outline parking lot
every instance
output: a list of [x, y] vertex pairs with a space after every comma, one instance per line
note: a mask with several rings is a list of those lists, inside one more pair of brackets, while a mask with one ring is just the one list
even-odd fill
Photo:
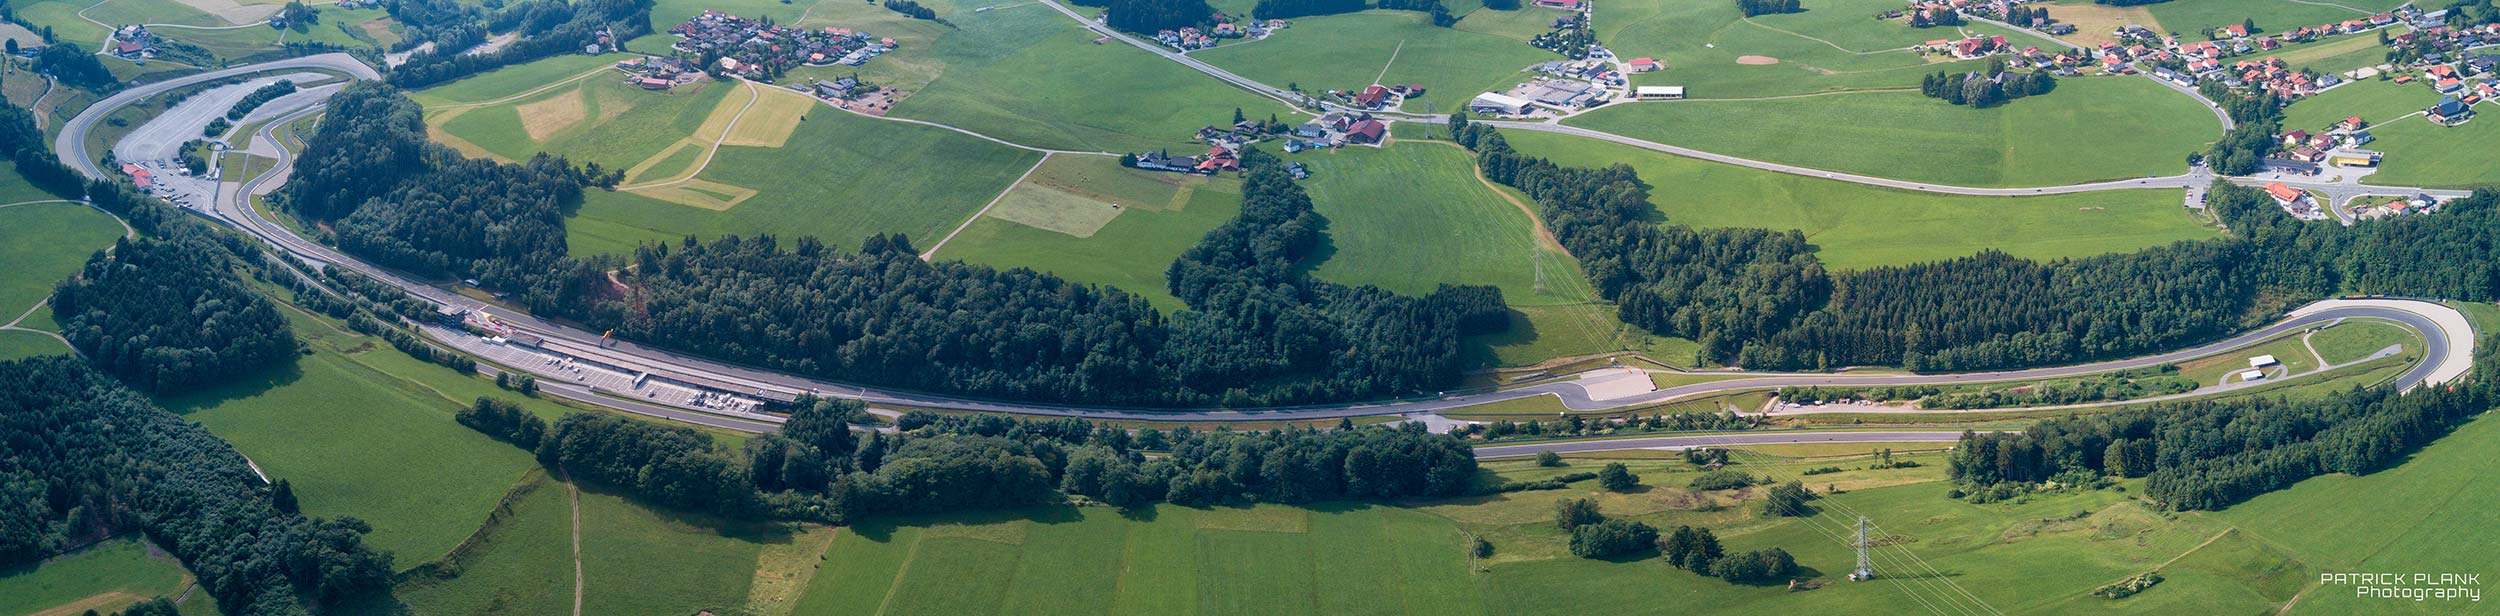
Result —
[[522, 345], [498, 338], [459, 335], [449, 337], [457, 349], [494, 363], [528, 372], [543, 380], [556, 380], [590, 387], [594, 392], [722, 415], [758, 418], [767, 416], [758, 410], [763, 402], [751, 397], [720, 392], [632, 371], [581, 360], [567, 355]]

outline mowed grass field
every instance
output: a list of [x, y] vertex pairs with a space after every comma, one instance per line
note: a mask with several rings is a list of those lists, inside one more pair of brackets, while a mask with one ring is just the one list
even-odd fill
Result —
[[1968, 186], [2048, 186], [2184, 172], [2186, 154], [2202, 148], [2221, 133], [2217, 120], [2198, 103], [2144, 79], [2080, 78], [2061, 80], [2055, 92], [1984, 109], [1952, 105], [1911, 92], [1859, 93], [1779, 100], [1640, 103], [1606, 107], [1568, 120], [1568, 124], [1659, 142], [1759, 160], [1882, 177]]
[[[8, 265], [0, 270], [0, 325], [13, 320], [49, 296], [56, 284], [77, 272], [95, 251], [111, 247], [125, 230], [111, 215], [77, 203], [30, 203], [0, 208], [0, 262]], [[12, 195], [0, 198], [16, 199], [27, 196], [47, 200], [49, 195]], [[19, 186], [25, 185], [12, 174], [6, 179]]]
[[[1402, 110], [1414, 113], [1434, 112], [1447, 113], [1463, 108], [1466, 102], [1481, 92], [1506, 90], [1531, 77], [1522, 71], [1536, 62], [1564, 59], [1560, 55], [1528, 46], [1525, 39], [1483, 34], [1465, 29], [1432, 27], [1426, 14], [1412, 11], [1376, 10], [1350, 14], [1298, 18], [1287, 28], [1262, 41], [1233, 44], [1191, 53], [1194, 57], [1248, 78], [1279, 87], [1295, 84], [1305, 92], [1333, 90], [1357, 91], [1373, 83], [1425, 85], [1428, 93], [1422, 99], [1404, 102]], [[1544, 14], [1547, 22], [1560, 11], [1522, 11]]]
[[1819, 249], [1818, 256], [1829, 268], [1854, 269], [1953, 258], [1993, 249], [2032, 259], [2052, 259], [2131, 251], [2181, 240], [2216, 238], [2218, 234], [2182, 207], [2183, 194], [2175, 190], [2112, 191], [2032, 197], [1971, 197], [1900, 191], [1730, 166], [1564, 135], [1507, 130], [1506, 139], [1518, 150], [1576, 167], [1628, 163], [1654, 188], [1650, 198], [1670, 223], [1707, 227], [1747, 227], [1802, 230]]
[[785, 614], [798, 589], [805, 586], [832, 539], [832, 531], [821, 527], [727, 522], [648, 508], [612, 494], [583, 489], [542, 476], [529, 482], [505, 518], [464, 551], [455, 576], [415, 578], [395, 588], [393, 599], [405, 612], [419, 614], [560, 614], [572, 611], [575, 561], [572, 540], [579, 519], [582, 610], [586, 613], [660, 616], [698, 613]]
[[1023, 4], [974, 13], [967, 9], [943, 14], [959, 27], [931, 43], [925, 54], [943, 68], [925, 88], [896, 103], [890, 115], [948, 124], [1024, 145], [1065, 150], [1118, 152], [1185, 146], [1201, 126], [1229, 123], [1236, 107], [1258, 117], [1293, 115], [1290, 105], [1260, 97], [1121, 42], [1094, 44], [1095, 36], [1069, 18], [1039, 4]]
[[[2388, 185], [2470, 188], [2500, 185], [2500, 155], [2500, 124], [2492, 117], [2480, 117], [2457, 127], [2442, 127], [2418, 116], [2373, 127], [2370, 132], [2379, 139], [2366, 147], [2387, 153], [2379, 172], [2364, 178], [2365, 183]], [[2492, 111], [2486, 104], [2481, 116], [2500, 116], [2500, 111]]]
[[110, 613], [156, 596], [174, 597], [192, 578], [178, 560], [155, 549], [143, 539], [117, 537], [35, 565], [0, 569], [0, 614], [34, 614], [72, 616], [92, 610], [97, 613]]
[[959, 260], [1002, 268], [1029, 268], [1083, 283], [1107, 285], [1145, 297], [1159, 309], [1172, 312], [1186, 307], [1169, 294], [1163, 272], [1189, 247], [1238, 213], [1241, 199], [1238, 178], [1192, 176], [1119, 167], [1116, 157], [1055, 154], [984, 216], [974, 221], [933, 256], [940, 260]]
[[818, 106], [800, 116], [782, 147], [723, 146], [691, 181], [639, 190], [591, 191], [575, 217], [568, 221], [568, 243], [575, 254], [628, 251], [638, 243], [675, 241], [685, 236], [772, 234], [787, 237], [813, 236], [845, 249], [872, 233], [904, 233], [924, 247], [965, 221], [1038, 161], [1040, 154], [941, 129], [873, 119]]
[[289, 366], [213, 389], [161, 399], [160, 403], [227, 440], [272, 478], [291, 482], [306, 514], [359, 517], [374, 526], [367, 543], [395, 554], [398, 568], [411, 568], [444, 555], [477, 527], [503, 496], [535, 463], [529, 453], [454, 423], [451, 415], [492, 385], [405, 357], [376, 339], [335, 329], [331, 323], [286, 308], [298, 335], [317, 350]]
[[[2399, 117], [2419, 112], [2436, 103], [2439, 96], [2436, 91], [2418, 84], [2397, 85], [2387, 81], [2373, 79], [2350, 83], [2302, 100], [2285, 109], [2283, 125], [2286, 129], [2302, 129], [2314, 133], [2329, 129], [2347, 118], [2357, 116], [2372, 124], [2395, 121]], [[2374, 143], [2363, 147], [2376, 149], [2382, 145]], [[2409, 121], [2421, 122], [2420, 118], [2413, 118]]]
[[[1472, 154], [1445, 143], [1417, 141], [1380, 148], [1357, 147], [1289, 156], [1308, 165], [1314, 175], [1303, 183], [1319, 213], [1327, 219], [1328, 242], [1313, 273], [1321, 279], [1351, 285], [1374, 285], [1405, 295], [1427, 295], [1443, 285], [1492, 285], [1501, 289], [1507, 302], [1514, 305], [1570, 304], [1591, 301], [1595, 295], [1576, 274], [1576, 264], [1556, 246], [1535, 234], [1536, 223], [1518, 203], [1476, 179]], [[1539, 271], [1547, 274], [1540, 290]]]
[[[2018, 502], [1978, 505], [1943, 498], [1939, 454], [1903, 454], [1926, 467], [1869, 471], [1867, 457], [1789, 460], [1743, 454], [1734, 469], [1789, 479], [1808, 467], [1837, 466], [1843, 471], [1810, 477], [1818, 492], [1833, 486], [1843, 491], [1814, 502], [1820, 513], [1807, 519], [1757, 517], [1759, 490], [1696, 492], [1684, 487], [1700, 470], [1679, 460], [1622, 458], [1645, 485], [1630, 493], [1603, 492], [1584, 481], [1561, 490], [1388, 505], [1340, 504], [1193, 509], [1167, 505], [1128, 511], [1091, 507], [885, 520], [844, 529], [797, 609], [801, 613], [888, 614], [1655, 614], [1662, 605], [1683, 605], [1701, 613], [1925, 613], [1957, 604], [1976, 613], [2247, 613], [2274, 607], [2297, 593], [2310, 572], [2295, 556], [2210, 514], [2163, 514], [2128, 498], [2138, 488], [2035, 496]], [[1673, 569], [1647, 554], [1616, 561], [1570, 557], [1567, 536], [1550, 522], [1554, 498], [1594, 497], [1606, 514], [1661, 526], [1696, 525], [1714, 528], [1730, 552], [1778, 547], [1793, 553], [1809, 577], [1828, 583], [1810, 592], [1730, 584]], [[1854, 584], [1838, 581], [1854, 559], [1843, 534], [1858, 512], [1873, 517], [1886, 546], [1876, 549], [1877, 582]], [[1610, 460], [1574, 459], [1564, 468], [1539, 468], [1524, 460], [1488, 462], [1488, 480], [1531, 480], [1594, 468]], [[2170, 581], [2126, 601], [2090, 597], [2091, 589], [2157, 567]], [[1470, 535], [1492, 543], [1493, 556], [1471, 563], [1464, 549]]]
[[[1597, 4], [1594, 18], [1599, 40], [1622, 58], [1653, 57], [1667, 64], [1666, 70], [1633, 76], [1635, 85], [1682, 85], [1692, 98], [1750, 98], [1865, 89], [1916, 89], [1921, 74], [1949, 67], [1961, 71], [1981, 66], [1978, 62], [1951, 63], [1946, 56], [1924, 56], [1906, 49], [1927, 40], [1956, 37], [1952, 29], [1913, 29], [1901, 21], [1874, 20], [1876, 13], [1902, 8], [1900, 3], [1883, 0], [1827, 0], [1807, 5], [1807, 12], [1744, 18], [1733, 3], [1668, 0], [1617, 0]], [[2009, 41], [2022, 39], [1983, 23], [1966, 27], [1976, 34], [2009, 34]], [[1773, 64], [1740, 64], [1744, 55], [1777, 59]]]
[[2407, 2], [2403, 0], [2361, 0], [2330, 2], [2307, 2], [2292, 0], [2195, 0], [2183, 2], [2165, 2], [2146, 6], [2166, 31], [2179, 33], [2183, 42], [2206, 40], [2198, 34], [2202, 29], [2224, 27], [2253, 19], [2262, 31], [2275, 32], [2310, 26], [2338, 23], [2355, 18], [2367, 18], [2371, 13], [2391, 10]]

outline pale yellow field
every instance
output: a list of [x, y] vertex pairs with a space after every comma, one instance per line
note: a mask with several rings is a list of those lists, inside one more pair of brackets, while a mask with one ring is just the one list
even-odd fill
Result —
[[[776, 88], [763, 88], [751, 107], [739, 118], [721, 144], [728, 146], [767, 147], [782, 148], [806, 114], [817, 106], [815, 99], [807, 95]], [[732, 101], [725, 101], [721, 108], [735, 114]], [[722, 112], [717, 109], [713, 115], [717, 116]]]
[[[588, 117], [589, 108], [581, 90], [571, 89], [553, 97], [521, 104], [516, 107], [524, 131], [534, 141], [543, 142], [554, 135], [579, 123]], [[603, 104], [603, 111], [609, 105]]]
[[2141, 6], [2129, 7], [2117, 7], [2085, 2], [2046, 5], [2051, 19], [2077, 27], [2077, 32], [2057, 38], [2083, 47], [2093, 48], [2105, 42], [2113, 41], [2116, 28], [2130, 24], [2141, 25], [2156, 32], [2165, 32], [2147, 8]]

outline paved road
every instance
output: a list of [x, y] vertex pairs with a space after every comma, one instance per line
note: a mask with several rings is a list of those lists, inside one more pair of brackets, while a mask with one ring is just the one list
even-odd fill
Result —
[[129, 88], [94, 103], [65, 123], [55, 138], [54, 150], [65, 163], [91, 177], [101, 178], [106, 176], [97, 165], [97, 153], [88, 152], [85, 145], [88, 133], [112, 111], [146, 98], [188, 85], [245, 74], [292, 69], [332, 69], [363, 79], [380, 79], [378, 72], [346, 53], [330, 53], [286, 59], [205, 72]]
[[[2452, 309], [2425, 302], [2353, 302], [2338, 300], [2317, 303], [2270, 327], [2192, 349], [2153, 356], [2093, 364], [2014, 371], [1934, 375], [1777, 374], [1674, 387], [1628, 398], [1594, 400], [1575, 382], [1552, 382], [1504, 391], [1475, 390], [1428, 398], [1368, 403], [1244, 410], [1108, 410], [982, 399], [850, 385], [736, 366], [625, 342], [601, 346], [596, 334], [496, 307], [374, 267], [304, 239], [262, 217], [239, 198], [219, 200], [207, 214], [311, 262], [345, 267], [400, 287], [433, 303], [484, 312], [546, 339], [547, 348], [602, 362], [671, 377], [716, 381], [734, 388], [855, 398], [875, 404], [1017, 414], [1112, 419], [1184, 421], [1321, 420], [1348, 417], [1431, 413], [1538, 395], [1557, 395], [1569, 408], [1588, 410], [1622, 407], [1708, 393], [1797, 385], [1902, 385], [1962, 383], [2061, 376], [2148, 366], [2203, 355], [2340, 318], [2373, 317], [2400, 322], [2423, 332], [2431, 347], [2426, 363], [2398, 380], [2402, 387], [2461, 375], [2463, 351], [2451, 349], [2460, 342], [2470, 349], [2471, 335], [2440, 324], [2464, 322]], [[82, 130], [113, 110], [145, 95], [141, 94], [94, 105], [69, 122], [56, 146], [64, 160], [88, 161]], [[289, 157], [282, 156], [277, 170], [244, 181], [238, 194], [261, 192], [264, 183], [283, 176]], [[225, 75], [211, 73], [149, 86], [159, 91], [198, 79], [214, 79]], [[278, 121], [264, 124], [258, 137], [273, 140]], [[661, 407], [657, 409], [623, 408], [632, 412], [681, 413], [680, 409]], [[602, 405], [616, 407], [627, 401], [589, 396]], [[82, 166], [90, 175], [103, 177], [91, 164]], [[314, 111], [307, 107], [279, 119]], [[430, 337], [458, 335], [428, 331]]]
[[1475, 453], [1478, 458], [1512, 457], [1547, 452], [1563, 453], [1609, 451], [1631, 449], [1674, 449], [1751, 445], [1826, 443], [1890, 443], [1894, 442], [1953, 443], [1958, 441], [1961, 430], [1867, 431], [1782, 431], [1738, 432], [1618, 439], [1565, 441], [1477, 447]]

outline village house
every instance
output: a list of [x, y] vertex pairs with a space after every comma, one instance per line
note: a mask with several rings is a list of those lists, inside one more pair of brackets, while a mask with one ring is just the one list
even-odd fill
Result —
[[2435, 105], [2426, 110], [2426, 116], [2432, 122], [2446, 126], [2455, 126], [2463, 123], [2472, 118], [2475, 112], [2460, 99], [2453, 97], [2442, 97]]

